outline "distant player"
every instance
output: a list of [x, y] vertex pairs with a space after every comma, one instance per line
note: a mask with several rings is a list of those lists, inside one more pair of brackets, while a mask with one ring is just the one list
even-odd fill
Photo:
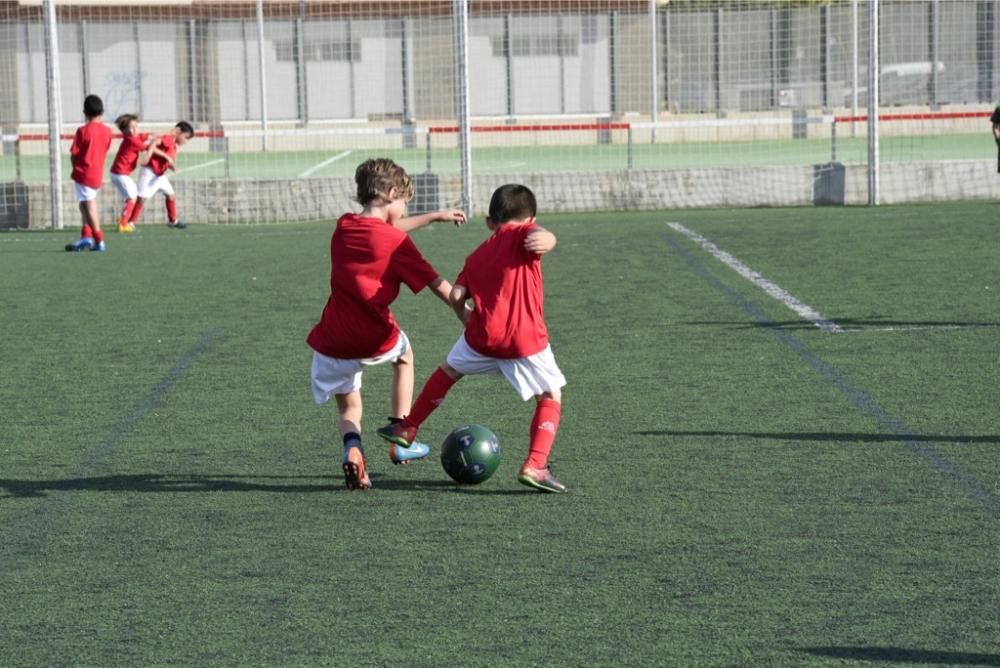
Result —
[[[493, 234], [469, 255], [450, 295], [452, 306], [466, 321], [465, 330], [441, 365], [426, 382], [408, 416], [399, 423], [391, 423], [377, 431], [381, 437], [402, 447], [414, 442], [419, 427], [444, 400], [451, 387], [464, 375], [479, 374], [503, 375], [525, 401], [534, 396], [536, 405], [529, 433], [529, 453], [518, 474], [518, 482], [544, 492], [564, 493], [567, 488], [553, 476], [548, 465], [548, 457], [559, 426], [561, 414], [561, 389], [566, 382], [553, 357], [543, 316], [543, 291], [541, 256], [555, 248], [556, 236], [536, 223], [537, 204], [532, 191], [523, 185], [509, 184], [498, 188], [492, 196], [486, 223]], [[474, 303], [470, 314], [464, 310], [468, 298]]]
[[[313, 398], [318, 405], [335, 398], [339, 413], [338, 429], [344, 445], [342, 468], [348, 489], [367, 489], [371, 487], [361, 440], [362, 400], [360, 392], [364, 368], [388, 362], [393, 365], [392, 412], [399, 420], [410, 408], [414, 383], [414, 354], [406, 334], [399, 328], [390, 309], [404, 283], [414, 294], [427, 287], [446, 304], [452, 288], [424, 258], [406, 232], [439, 219], [461, 224], [466, 221], [461, 211], [451, 210], [404, 219], [405, 209], [415, 190], [406, 171], [389, 159], [372, 159], [361, 164], [356, 170], [357, 198], [364, 211], [344, 214], [338, 221], [330, 242], [330, 294], [321, 317], [306, 339], [314, 351], [311, 370]], [[427, 456], [429, 447], [412, 441], [406, 445], [390, 445], [390, 460], [397, 465]]]
[[166, 198], [167, 226], [175, 229], [184, 229], [187, 225], [178, 219], [174, 189], [165, 174], [168, 169], [175, 170], [175, 161], [178, 148], [183, 145], [194, 136], [194, 129], [187, 121], [180, 121], [170, 132], [159, 137], [150, 148], [148, 162], [141, 168], [137, 190], [138, 196], [129, 221], [133, 226], [137, 223], [144, 203], [158, 192], [163, 192]]
[[101, 98], [92, 94], [85, 97], [84, 104], [84, 114], [88, 122], [76, 130], [70, 150], [72, 169], [71, 177], [74, 182], [75, 192], [82, 218], [82, 232], [79, 240], [65, 246], [66, 251], [81, 251], [87, 249], [105, 252], [104, 236], [99, 221], [96, 197], [102, 184], [106, 158], [112, 142], [113, 132], [103, 121], [104, 106]]
[[994, 109], [991, 116], [992, 132], [998, 151], [998, 163], [997, 170], [1000, 174], [1000, 103], [998, 103]]
[[135, 231], [135, 225], [131, 221], [131, 216], [137, 200], [137, 186], [132, 176], [142, 156], [148, 149], [150, 135], [146, 133], [138, 133], [138, 117], [133, 114], [122, 114], [114, 121], [123, 136], [111, 169], [111, 179], [123, 199], [123, 210], [118, 222], [117, 232], [128, 233]]

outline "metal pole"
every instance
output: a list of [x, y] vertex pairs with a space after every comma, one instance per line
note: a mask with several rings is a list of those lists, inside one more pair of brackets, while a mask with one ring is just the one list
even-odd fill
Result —
[[135, 44], [136, 60], [136, 86], [137, 104], [136, 108], [138, 116], [142, 118], [144, 114], [143, 111], [143, 89], [142, 54], [142, 50], [139, 29], [139, 25], [136, 20], [133, 24], [133, 39]]
[[648, 8], [649, 18], [650, 44], [650, 97], [651, 121], [653, 124], [651, 128], [651, 143], [656, 144], [656, 128], [655, 124], [658, 119], [658, 73], [657, 62], [658, 58], [656, 12], [656, 0], [649, 0]]
[[511, 24], [512, 18], [510, 14], [505, 14], [503, 22], [504, 57], [505, 56], [507, 112], [508, 117], [513, 117], [515, 112], [514, 109], [513, 61], [511, 35]]
[[618, 96], [617, 61], [617, 45], [618, 13], [612, 10], [609, 15], [609, 82], [610, 109], [612, 118], [617, 117], [619, 109]]
[[869, 55], [868, 78], [868, 138], [868, 206], [877, 206], [879, 202], [879, 126], [878, 122], [879, 104], [879, 0], [869, 0]]
[[[858, 0], [851, 0], [851, 38], [852, 60], [852, 88], [852, 118], [856, 118], [858, 114], [858, 81], [859, 59], [859, 23]], [[856, 137], [856, 123], [853, 119], [851, 122], [851, 136]]]
[[50, 201], [53, 229], [63, 229], [62, 212], [62, 166], [61, 145], [62, 107], [60, 87], [60, 72], [56, 12], [54, 0], [43, 0], [43, 18], [45, 30], [46, 77], [48, 120]]
[[259, 70], [260, 101], [261, 115], [262, 143], [262, 151], [268, 151], [268, 123], [267, 104], [266, 81], [266, 68], [264, 60], [264, 25], [263, 0], [257, 0], [256, 4]]
[[459, 145], [461, 157], [461, 168], [463, 208], [468, 216], [473, 215], [472, 201], [470, 124], [469, 109], [468, 52], [468, 0], [454, 0], [456, 52], [456, 101], [459, 129]]
[[91, 92], [89, 77], [89, 52], [87, 24], [87, 20], [81, 19], [78, 24], [78, 36], [81, 54], [82, 86], [85, 95]]
[[348, 55], [349, 88], [350, 108], [350, 118], [357, 118], [357, 101], [356, 78], [354, 61], [355, 55], [353, 43], [353, 31], [351, 19], [347, 19], [345, 23], [345, 27]]
[[930, 12], [930, 31], [931, 73], [929, 84], [929, 105], [934, 109], [939, 108], [938, 102], [939, 76], [937, 64], [940, 60], [940, 6], [938, 0], [932, 0]]

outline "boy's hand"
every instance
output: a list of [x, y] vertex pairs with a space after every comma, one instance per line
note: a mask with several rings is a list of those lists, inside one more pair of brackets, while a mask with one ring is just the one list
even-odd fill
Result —
[[547, 230], [539, 228], [527, 235], [524, 242], [524, 248], [528, 251], [539, 255], [543, 255], [551, 251], [556, 246], [556, 236]]
[[441, 222], [451, 222], [457, 226], [461, 226], [467, 223], [467, 218], [465, 212], [459, 209], [446, 209], [438, 212], [437, 217]]

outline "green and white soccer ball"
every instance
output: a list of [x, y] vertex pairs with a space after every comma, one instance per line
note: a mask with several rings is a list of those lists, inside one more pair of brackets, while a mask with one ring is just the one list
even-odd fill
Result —
[[489, 429], [476, 423], [456, 427], [445, 439], [441, 448], [441, 462], [446, 473], [457, 482], [464, 484], [479, 484], [490, 478], [500, 465], [501, 451], [498, 437]]

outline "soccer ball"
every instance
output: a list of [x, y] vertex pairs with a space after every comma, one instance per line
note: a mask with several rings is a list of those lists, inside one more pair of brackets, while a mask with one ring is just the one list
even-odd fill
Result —
[[441, 453], [441, 462], [446, 473], [457, 482], [465, 484], [478, 484], [490, 478], [498, 468], [501, 458], [501, 452], [498, 437], [489, 429], [477, 424], [471, 424], [458, 427], [451, 431], [442, 444]]

